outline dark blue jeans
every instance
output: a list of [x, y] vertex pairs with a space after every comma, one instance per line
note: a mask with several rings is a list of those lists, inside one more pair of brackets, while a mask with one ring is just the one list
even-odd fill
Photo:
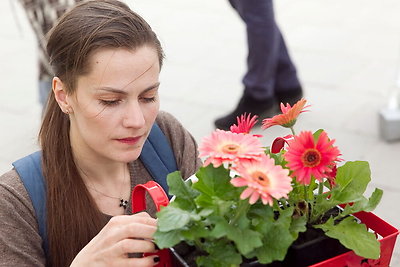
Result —
[[281, 33], [275, 21], [273, 6], [272, 0], [229, 0], [232, 6], [238, 13], [246, 25], [248, 48], [248, 55], [247, 62], [248, 68], [243, 80], [245, 88], [244, 94], [260, 100], [274, 97], [276, 91], [287, 91], [300, 88], [300, 83], [297, 76], [296, 69], [291, 60]]

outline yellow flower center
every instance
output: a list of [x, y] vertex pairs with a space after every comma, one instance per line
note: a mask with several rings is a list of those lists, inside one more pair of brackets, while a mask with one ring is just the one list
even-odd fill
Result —
[[309, 149], [305, 151], [302, 156], [302, 161], [305, 167], [314, 167], [319, 165], [321, 160], [321, 156], [320, 152], [316, 149]]
[[232, 154], [236, 154], [239, 150], [239, 146], [236, 144], [227, 144], [222, 147], [222, 151], [223, 153]]
[[256, 182], [261, 185], [265, 187], [268, 187], [270, 185], [270, 181], [267, 175], [264, 173], [260, 171], [256, 171], [251, 174], [253, 175], [251, 175], [255, 182]]

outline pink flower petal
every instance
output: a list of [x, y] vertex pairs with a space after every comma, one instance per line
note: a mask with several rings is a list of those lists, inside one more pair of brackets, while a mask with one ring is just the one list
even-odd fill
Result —
[[246, 180], [242, 178], [238, 177], [239, 178], [235, 178], [230, 181], [232, 185], [233, 184], [236, 187], [240, 187], [247, 186], [248, 183], [247, 180]]
[[245, 189], [242, 193], [240, 197], [241, 199], [245, 199], [249, 197], [249, 196], [253, 194], [254, 190], [253, 189], [248, 187], [248, 188]]
[[249, 203], [252, 204], [253, 204], [259, 199], [260, 195], [257, 191], [254, 191], [249, 200]]

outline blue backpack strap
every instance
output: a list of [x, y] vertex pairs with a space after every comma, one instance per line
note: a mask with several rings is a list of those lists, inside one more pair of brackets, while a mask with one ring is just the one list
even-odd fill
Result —
[[14, 162], [13, 165], [24, 185], [29, 195], [33, 205], [38, 223], [39, 229], [39, 233], [42, 238], [43, 243], [42, 246], [44, 250], [46, 255], [48, 250], [47, 231], [46, 226], [46, 188], [45, 183], [42, 172], [41, 159], [41, 151], [38, 151]]
[[151, 175], [154, 181], [161, 185], [165, 192], [168, 193], [168, 187], [166, 179], [167, 175], [172, 172], [178, 170], [174, 154], [170, 145], [166, 137], [162, 131], [155, 122], [147, 139], [144, 144], [140, 157], [140, 158], [144, 165]]

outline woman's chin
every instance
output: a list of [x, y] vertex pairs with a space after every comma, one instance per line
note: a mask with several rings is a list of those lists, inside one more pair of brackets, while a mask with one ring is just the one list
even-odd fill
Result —
[[119, 156], [119, 160], [118, 161], [122, 162], [127, 163], [137, 160], [139, 158], [141, 150], [138, 152], [136, 151], [128, 153], [123, 153], [123, 154]]

